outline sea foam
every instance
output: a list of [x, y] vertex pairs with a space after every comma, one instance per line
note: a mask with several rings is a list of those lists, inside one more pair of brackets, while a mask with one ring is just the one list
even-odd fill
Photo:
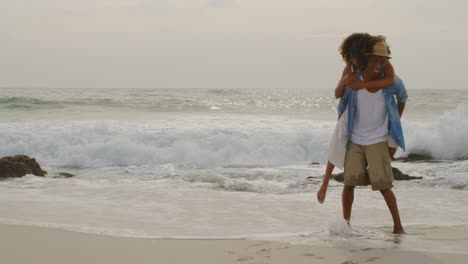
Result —
[[[315, 162], [325, 163], [326, 159], [329, 139], [335, 125], [334, 121], [324, 121], [266, 117], [239, 116], [219, 117], [186, 116], [175, 119], [164, 119], [149, 121], [51, 121], [5, 122], [0, 124], [0, 156], [24, 154], [37, 158], [42, 165], [57, 167], [92, 168], [114, 166], [131, 166], [171, 164], [190, 166], [201, 168], [257, 166], [271, 167], [304, 164]], [[464, 160], [468, 158], [468, 104], [462, 104], [455, 110], [442, 116], [437, 121], [424, 123], [403, 122], [408, 151], [403, 155], [410, 153], [428, 154], [438, 159], [457, 160]]]
[[454, 111], [446, 112], [443, 116], [434, 118], [438, 121], [427, 123], [406, 123], [405, 135], [407, 144], [407, 153], [413, 153], [429, 155], [437, 159], [458, 160], [464, 160], [468, 159], [468, 103], [460, 104]]
[[24, 154], [36, 157], [39, 162], [48, 166], [83, 168], [156, 164], [174, 164], [189, 165], [202, 168], [209, 168], [223, 166], [245, 166], [249, 165], [264, 166], [278, 166], [315, 161], [324, 161], [325, 154], [331, 124], [314, 125], [309, 121], [278, 123], [272, 120], [266, 120], [262, 123], [253, 123], [242, 126], [238, 124], [247, 120], [215, 122], [209, 119], [194, 118], [176, 121], [134, 122], [108, 121], [31, 122], [15, 123], [1, 123], [0, 156]]

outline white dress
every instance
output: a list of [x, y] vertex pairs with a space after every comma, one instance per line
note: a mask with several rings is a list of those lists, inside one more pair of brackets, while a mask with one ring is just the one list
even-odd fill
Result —
[[345, 111], [338, 120], [335, 128], [329, 143], [328, 161], [338, 168], [343, 169], [345, 159], [347, 142], [348, 140], [347, 134], [348, 114], [348, 107], [346, 107]]

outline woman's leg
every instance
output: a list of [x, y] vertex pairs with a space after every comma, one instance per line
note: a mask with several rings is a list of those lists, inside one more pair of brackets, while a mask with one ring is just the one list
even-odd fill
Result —
[[325, 175], [330, 175], [330, 177], [335, 167], [330, 161], [327, 161], [326, 172], [325, 170]]
[[322, 184], [318, 192], [317, 193], [317, 200], [320, 202], [318, 203], [323, 203], [325, 199], [328, 186], [329, 182], [329, 180], [335, 167], [329, 160], [327, 163], [325, 175], [323, 179]]

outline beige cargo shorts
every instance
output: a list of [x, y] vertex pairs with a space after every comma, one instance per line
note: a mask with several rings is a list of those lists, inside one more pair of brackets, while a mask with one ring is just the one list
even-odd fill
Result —
[[387, 141], [370, 145], [360, 145], [350, 142], [349, 148], [346, 154], [344, 169], [344, 184], [350, 186], [366, 186], [370, 184], [374, 191], [387, 189], [393, 187], [392, 183], [393, 181], [393, 176], [391, 164], [391, 158], [389, 154]]

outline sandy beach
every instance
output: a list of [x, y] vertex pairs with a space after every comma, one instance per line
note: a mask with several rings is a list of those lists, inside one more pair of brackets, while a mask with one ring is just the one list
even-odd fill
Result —
[[467, 254], [454, 254], [404, 251], [388, 249], [375, 249], [349, 250], [341, 248], [295, 245], [277, 242], [245, 240], [200, 240], [166, 239], [145, 239], [104, 236], [45, 228], [0, 224], [0, 243], [2, 263], [16, 264], [29, 263], [145, 263], [198, 263], [202, 264], [235, 263], [275, 264], [286, 263], [331, 263], [354, 264], [363, 263], [449, 263], [453, 264], [466, 263]]

